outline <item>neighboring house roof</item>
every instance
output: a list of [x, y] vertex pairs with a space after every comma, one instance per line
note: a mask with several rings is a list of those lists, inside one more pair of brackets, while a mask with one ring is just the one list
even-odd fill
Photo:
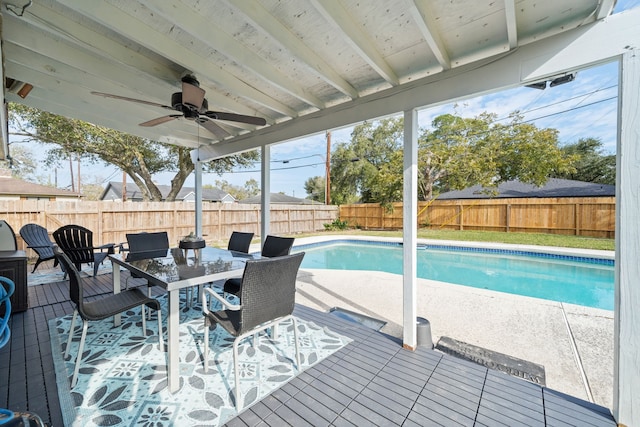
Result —
[[[321, 204], [320, 202], [316, 202], [310, 199], [303, 199], [290, 196], [280, 193], [270, 193], [270, 203], [273, 204]], [[239, 200], [239, 203], [248, 204], [261, 204], [261, 196], [259, 193], [258, 195], [251, 197], [245, 199]]]
[[0, 173], [0, 197], [31, 198], [71, 198], [76, 199], [80, 196], [76, 193], [71, 191], [34, 183], [11, 177], [4, 174]]
[[462, 190], [443, 193], [438, 196], [436, 200], [469, 199], [508, 198], [547, 198], [570, 197], [594, 197], [615, 196], [615, 186], [609, 185], [562, 179], [550, 178], [544, 186], [538, 187], [532, 184], [528, 184], [515, 180], [502, 183], [497, 187], [498, 195], [493, 195], [484, 191], [480, 185], [473, 186]]
[[[202, 193], [202, 197], [203, 201], [214, 202], [233, 202], [236, 200], [228, 193], [216, 188], [203, 188]], [[117, 200], [122, 199], [122, 182], [109, 182], [101, 195], [100, 200]], [[126, 183], [127, 200], [136, 201], [143, 201], [142, 193], [137, 185], [130, 183]], [[191, 201], [195, 201], [195, 188], [191, 187], [182, 187], [175, 200]], [[172, 186], [166, 185], [156, 185], [161, 193], [164, 200], [170, 191]]]

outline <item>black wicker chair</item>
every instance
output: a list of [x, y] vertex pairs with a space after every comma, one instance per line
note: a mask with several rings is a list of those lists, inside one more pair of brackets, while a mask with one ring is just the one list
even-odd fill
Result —
[[74, 333], [75, 324], [78, 314], [83, 321], [83, 330], [76, 358], [75, 367], [70, 387], [75, 387], [79, 370], [89, 322], [105, 319], [139, 306], [141, 307], [143, 336], [146, 335], [145, 306], [157, 311], [159, 343], [159, 349], [163, 352], [162, 325], [160, 303], [155, 299], [148, 297], [138, 289], [130, 289], [87, 302], [83, 298], [83, 281], [70, 258], [58, 247], [54, 245], [54, 252], [56, 257], [65, 270], [69, 274], [70, 284], [69, 288], [71, 300], [75, 306], [64, 356], [65, 360], [68, 355]]
[[[290, 238], [267, 235], [262, 250], [261, 255], [268, 258], [289, 255], [294, 242], [295, 238]], [[241, 278], [230, 278], [225, 281], [223, 288], [223, 294], [229, 293], [234, 295], [238, 295], [241, 287]]]
[[[154, 232], [150, 233], [144, 232], [140, 233], [130, 233], [126, 234], [127, 244], [130, 257], [143, 256], [144, 253], [153, 253], [154, 258], [165, 251], [164, 256], [169, 248], [168, 232]], [[154, 286], [147, 281], [147, 295], [151, 298], [151, 287]], [[141, 276], [131, 271], [130, 278], [141, 278]], [[150, 311], [146, 316], [150, 320]], [[128, 288], [128, 278], [125, 287]]]
[[[141, 256], [145, 253], [153, 253], [155, 258], [163, 251], [165, 251], [165, 255], [169, 248], [168, 232], [155, 232], [151, 233], [143, 232], [141, 233], [130, 233], [126, 234], [128, 250], [131, 256]], [[148, 295], [151, 296], [151, 291], [150, 289], [152, 285], [147, 282], [148, 288]], [[136, 278], [140, 278], [140, 276], [132, 272], [131, 277]]]
[[[296, 369], [301, 370], [298, 344], [297, 323], [295, 318], [291, 315], [294, 308], [296, 281], [297, 273], [305, 253], [303, 252], [287, 256], [247, 261], [245, 267], [242, 279], [240, 297], [240, 304], [236, 305], [229, 302], [209, 288], [204, 288], [202, 292], [202, 304], [205, 323], [204, 342], [204, 371], [208, 372], [209, 329], [214, 329], [218, 324], [235, 337], [233, 345], [235, 385], [235, 400], [236, 408], [239, 412], [242, 406], [238, 362], [238, 344], [245, 338], [255, 334], [253, 345], [257, 344], [257, 334], [262, 331], [277, 324], [286, 319], [292, 319], [296, 353]], [[224, 309], [219, 311], [210, 311], [207, 296], [211, 296], [223, 304]]]
[[32, 271], [32, 274], [42, 262], [54, 259], [54, 267], [58, 266], [58, 262], [53, 251], [53, 242], [50, 240], [47, 229], [37, 224], [25, 224], [20, 230], [20, 235], [29, 248], [31, 248], [39, 256]]
[[271, 235], [267, 235], [265, 242], [262, 248], [261, 255], [263, 257], [277, 257], [287, 255], [289, 255], [294, 242], [295, 238], [280, 237]]
[[234, 251], [239, 252], [248, 253], [250, 245], [254, 235], [254, 233], [248, 232], [241, 232], [233, 231], [228, 243], [228, 251]]
[[66, 225], [53, 232], [53, 236], [56, 243], [68, 257], [75, 266], [77, 270], [81, 270], [81, 264], [86, 263], [93, 263], [93, 276], [96, 275], [100, 264], [106, 259], [108, 255], [114, 253], [114, 243], [102, 245], [97, 247], [93, 247], [93, 232], [87, 228], [77, 225]]

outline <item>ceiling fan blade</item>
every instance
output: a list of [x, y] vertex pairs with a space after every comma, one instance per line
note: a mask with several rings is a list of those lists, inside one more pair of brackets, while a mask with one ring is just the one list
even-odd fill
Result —
[[171, 106], [164, 105], [157, 103], [149, 101], [141, 100], [122, 96], [100, 92], [96, 92], [92, 91], [91, 94], [99, 96], [132, 102], [143, 104], [151, 106], [169, 109], [174, 110]]
[[170, 116], [165, 116], [150, 120], [139, 124], [139, 126], [150, 127], [154, 126], [173, 120], [177, 118], [182, 117], [182, 115], [168, 115]]
[[198, 124], [199, 124], [218, 137], [222, 139], [231, 135], [230, 133], [220, 126], [213, 122], [205, 118], [201, 117], [196, 120]]
[[212, 119], [232, 121], [250, 124], [260, 126], [266, 125], [266, 121], [264, 118], [252, 116], [243, 115], [232, 113], [211, 111], [207, 111], [202, 114]]
[[204, 99], [205, 91], [199, 87], [184, 81], [182, 83], [182, 103], [187, 104], [194, 106], [199, 110], [202, 106]]

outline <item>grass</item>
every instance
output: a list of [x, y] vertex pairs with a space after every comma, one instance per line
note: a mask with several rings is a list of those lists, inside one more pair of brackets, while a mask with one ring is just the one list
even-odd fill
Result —
[[[439, 240], [468, 241], [488, 242], [546, 246], [563, 247], [614, 251], [615, 239], [595, 238], [578, 236], [534, 233], [508, 233], [502, 232], [480, 231], [438, 230], [421, 229], [417, 232], [419, 238]], [[402, 231], [378, 231], [349, 229], [337, 231], [329, 231], [317, 233], [306, 233], [295, 237], [303, 237], [317, 235], [338, 234], [391, 237], [402, 237]]]

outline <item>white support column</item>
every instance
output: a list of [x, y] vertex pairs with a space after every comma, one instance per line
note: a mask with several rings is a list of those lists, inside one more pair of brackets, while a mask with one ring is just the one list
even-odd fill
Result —
[[640, 49], [623, 53], [620, 65], [617, 164], [616, 201], [616, 217], [615, 302], [614, 389], [614, 415], [619, 425], [640, 426], [640, 316], [637, 312], [640, 308], [640, 264], [638, 256], [640, 252], [640, 224], [638, 217], [640, 208]]
[[262, 147], [261, 156], [261, 246], [263, 245], [267, 235], [269, 234], [270, 226], [270, 146], [266, 145]]
[[404, 149], [403, 180], [403, 347], [414, 350], [417, 346], [417, 325], [416, 321], [417, 313], [417, 293], [416, 289], [417, 279], [417, 187], [418, 165], [418, 123], [417, 110], [413, 109], [404, 112]]
[[195, 232], [196, 236], [203, 236], [203, 217], [202, 194], [202, 164], [199, 158], [195, 162], [195, 209]]

